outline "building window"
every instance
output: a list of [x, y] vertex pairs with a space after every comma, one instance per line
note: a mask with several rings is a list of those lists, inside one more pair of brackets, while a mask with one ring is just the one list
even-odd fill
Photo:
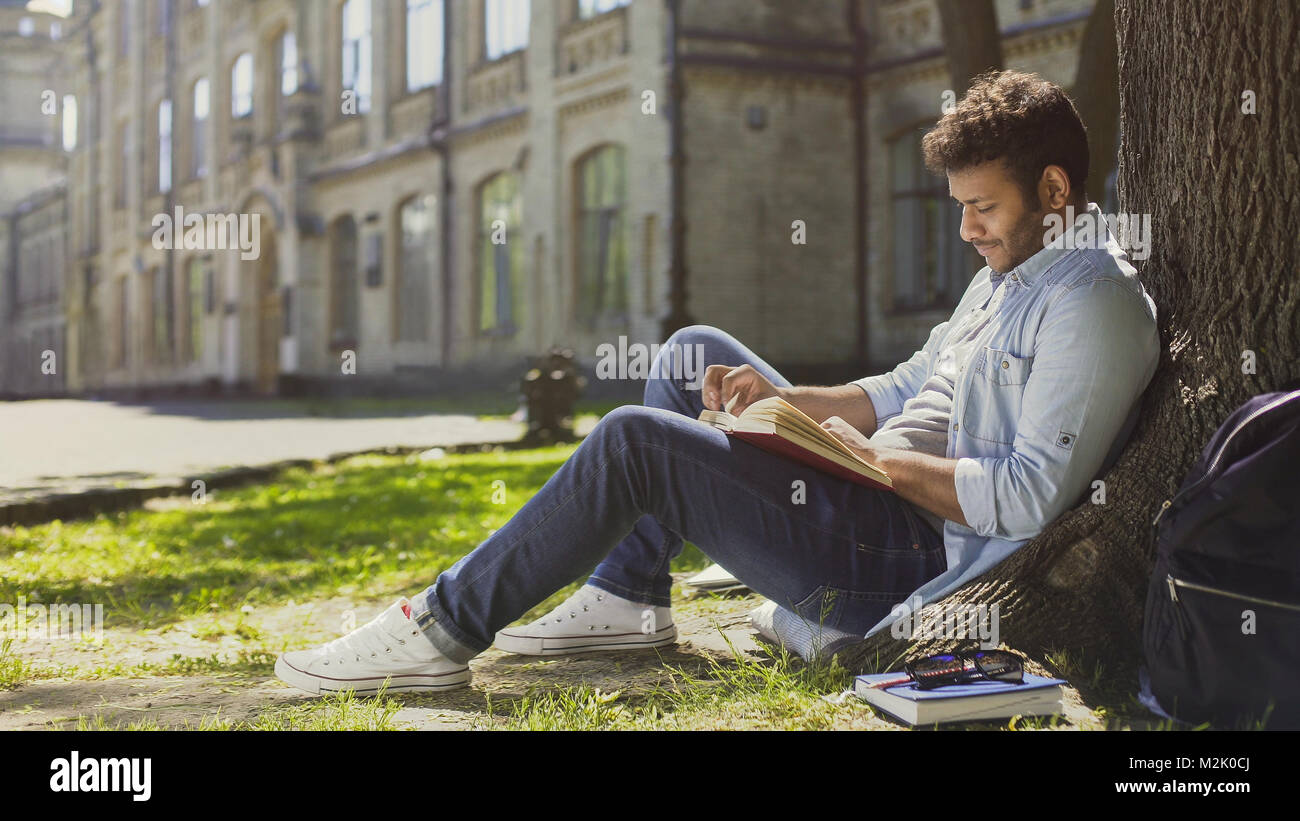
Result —
[[441, 83], [444, 42], [443, 27], [444, 16], [443, 0], [407, 0], [406, 9], [406, 80], [409, 93]]
[[231, 72], [231, 108], [232, 116], [237, 119], [252, 115], [253, 99], [253, 59], [251, 53], [245, 52], [236, 59]]
[[65, 151], [71, 152], [76, 149], [78, 134], [78, 120], [77, 101], [75, 95], [65, 93], [63, 97], [62, 112], [62, 144]]
[[943, 180], [931, 174], [925, 169], [921, 155], [921, 131], [909, 131], [890, 144], [893, 233], [893, 257], [894, 309], [903, 310], [953, 307], [959, 299], [970, 279], [969, 258], [965, 242], [960, 238], [961, 206], [951, 200]]
[[183, 303], [186, 314], [187, 341], [186, 361], [193, 362], [200, 361], [202, 354], [204, 303], [204, 264], [199, 258], [189, 260], [184, 280], [184, 294]]
[[150, 276], [151, 306], [151, 322], [145, 327], [150, 329], [152, 336], [152, 354], [155, 362], [164, 363], [170, 360], [172, 332], [174, 325], [174, 309], [172, 285], [171, 279], [167, 277], [165, 269], [161, 267], [156, 267], [146, 275]]
[[115, 293], [115, 308], [116, 326], [115, 343], [113, 349], [113, 367], [121, 369], [127, 366], [128, 347], [129, 281], [127, 276], [118, 277]]
[[35, 24], [33, 19], [29, 17], [23, 17], [19, 19], [17, 30], [20, 37], [32, 37], [35, 31]]
[[484, 15], [485, 37], [485, 52], [488, 60], [493, 60], [512, 52], [524, 49], [528, 43], [530, 8], [529, 0], [485, 0]]
[[409, 199], [400, 208], [401, 245], [397, 278], [397, 341], [425, 341], [428, 337], [431, 284], [437, 247], [435, 240], [436, 198], [431, 193]]
[[207, 78], [199, 78], [193, 85], [193, 112], [191, 136], [191, 178], [201, 178], [207, 176], [207, 149], [208, 141], [207, 126], [209, 114], [209, 83]]
[[297, 92], [299, 83], [298, 68], [298, 59], [295, 33], [287, 29], [281, 36], [277, 43], [278, 55], [280, 95], [284, 97], [290, 96]]
[[364, 114], [369, 111], [371, 94], [372, 68], [371, 17], [369, 0], [347, 0], [342, 7], [342, 71], [341, 75], [342, 89], [354, 93], [356, 112]]
[[118, 124], [117, 137], [117, 144], [119, 156], [119, 163], [115, 179], [114, 196], [114, 208], [125, 208], [127, 204], [128, 185], [127, 181], [130, 170], [130, 148], [128, 142], [128, 124], [125, 120]]
[[118, 12], [118, 56], [125, 59], [129, 54], [131, 38], [131, 24], [129, 12], [131, 6], [127, 3], [121, 3], [117, 4]]
[[616, 8], [629, 5], [632, 0], [578, 0], [578, 19], [587, 19], [612, 10]]
[[602, 321], [622, 321], [626, 319], [628, 292], [627, 282], [628, 270], [624, 223], [626, 192], [623, 147], [610, 145], [598, 149], [579, 162], [577, 178], [578, 202], [578, 316], [588, 327]]
[[357, 230], [355, 220], [349, 215], [338, 218], [331, 226], [329, 242], [330, 246], [331, 281], [330, 296], [330, 345], [332, 350], [354, 348], [357, 342], [359, 325], [358, 318]]
[[170, 99], [163, 99], [158, 106], [158, 191], [164, 193], [171, 191], [172, 161], [172, 108]]
[[523, 269], [523, 244], [521, 214], [522, 206], [517, 174], [502, 171], [480, 187], [478, 236], [479, 332], [503, 335], [513, 334], [520, 324], [517, 314], [520, 304], [519, 285]]

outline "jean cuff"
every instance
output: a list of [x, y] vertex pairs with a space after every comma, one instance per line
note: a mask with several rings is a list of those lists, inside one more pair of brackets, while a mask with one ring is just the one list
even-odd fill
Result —
[[465, 634], [451, 619], [439, 602], [432, 586], [410, 599], [411, 615], [424, 635], [443, 656], [456, 663], [466, 663], [485, 650], [490, 644], [477, 649], [474, 640]]
[[671, 606], [671, 593], [659, 594], [643, 591], [635, 591], [595, 575], [588, 577], [587, 583], [610, 593], [638, 604], [644, 604], [667, 607]]

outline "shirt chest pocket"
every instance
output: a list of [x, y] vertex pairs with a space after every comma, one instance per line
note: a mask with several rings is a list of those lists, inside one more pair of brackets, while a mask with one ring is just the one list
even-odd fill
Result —
[[985, 347], [977, 350], [970, 363], [972, 371], [967, 394], [963, 402], [961, 428], [971, 437], [1010, 446], [1014, 441], [1025, 388], [1031, 370], [1033, 357], [1020, 357], [1003, 350]]

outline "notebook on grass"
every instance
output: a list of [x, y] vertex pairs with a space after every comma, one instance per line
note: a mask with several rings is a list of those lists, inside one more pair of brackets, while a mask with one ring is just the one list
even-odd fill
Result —
[[892, 490], [892, 481], [881, 469], [868, 463], [810, 417], [781, 397], [771, 397], [755, 402], [738, 415], [705, 409], [699, 419], [760, 448], [789, 458], [831, 475], [871, 487]]
[[941, 723], [1003, 719], [1018, 715], [1027, 716], [1057, 715], [1063, 711], [1062, 701], [1064, 680], [1024, 673], [1024, 682], [1020, 684], [983, 680], [919, 691], [912, 682], [875, 690], [869, 686], [874, 682], [899, 678], [900, 672], [889, 673], [856, 676], [853, 693], [865, 701], [910, 725], [931, 725]]

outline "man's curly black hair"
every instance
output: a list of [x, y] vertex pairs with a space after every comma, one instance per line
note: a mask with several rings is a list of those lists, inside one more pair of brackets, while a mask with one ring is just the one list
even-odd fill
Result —
[[923, 138], [922, 147], [926, 167], [938, 176], [989, 161], [1002, 160], [1021, 189], [1027, 208], [1038, 211], [1037, 185], [1047, 165], [1061, 165], [1069, 176], [1072, 197], [1085, 202], [1084, 183], [1090, 166], [1086, 130], [1072, 101], [1061, 88], [1035, 74], [1011, 71], [993, 71], [979, 75], [953, 110], [943, 116]]

